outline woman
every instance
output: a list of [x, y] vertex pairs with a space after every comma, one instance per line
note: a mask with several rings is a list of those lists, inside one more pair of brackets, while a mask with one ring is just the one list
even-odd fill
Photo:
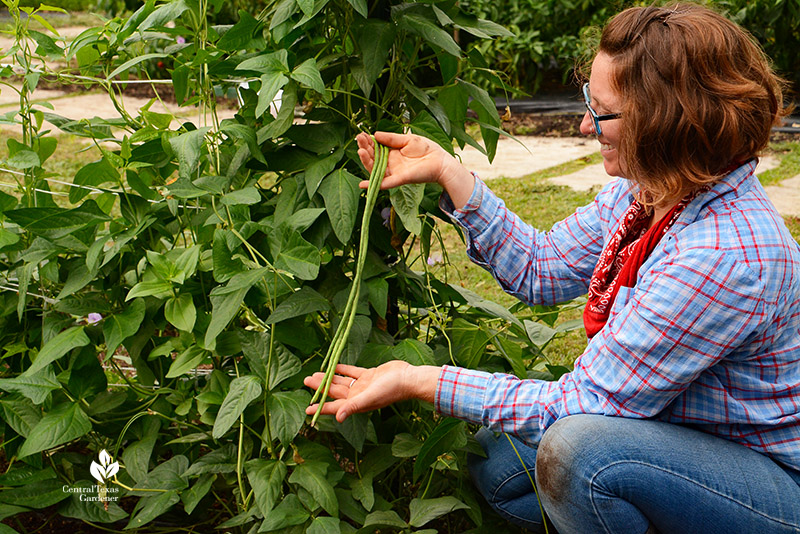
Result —
[[[339, 419], [412, 397], [433, 402], [440, 413], [484, 425], [478, 436], [489, 457], [473, 461], [470, 469], [481, 492], [500, 514], [536, 532], [542, 529], [542, 518], [530, 483], [502, 431], [517, 436], [528, 446], [517, 446], [534, 474], [544, 510], [560, 533], [800, 532], [800, 251], [754, 175], [757, 154], [766, 147], [771, 126], [785, 113], [780, 83], [760, 49], [742, 29], [708, 9], [689, 3], [629, 9], [613, 18], [603, 32], [584, 93], [587, 109], [581, 124], [581, 133], [598, 137], [606, 171], [616, 178], [592, 202], [544, 234], [520, 222], [481, 182], [435, 144], [418, 136], [377, 133], [375, 139], [391, 148], [385, 188], [416, 182], [438, 182], [446, 191], [440, 204], [467, 232], [469, 257], [492, 272], [506, 290], [528, 303], [552, 304], [589, 292], [584, 318], [590, 341], [571, 372], [552, 383], [450, 367], [414, 367], [394, 361], [373, 369], [340, 366], [324, 411]], [[358, 152], [368, 170], [374, 161], [370, 137], [360, 135]], [[320, 374], [305, 381], [312, 389], [320, 386]]]

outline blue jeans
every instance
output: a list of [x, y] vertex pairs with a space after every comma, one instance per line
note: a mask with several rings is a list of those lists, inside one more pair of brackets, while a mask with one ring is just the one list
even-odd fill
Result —
[[[662, 422], [591, 415], [574, 415], [559, 420], [547, 430], [537, 448], [527, 446], [512, 437], [516, 448], [535, 480], [545, 513], [559, 534], [595, 534], [695, 533], [710, 534], [750, 533], [765, 534], [800, 533], [800, 472], [783, 468], [768, 457], [741, 445], [686, 427]], [[540, 508], [529, 478], [505, 435], [482, 429], [476, 436], [489, 457], [470, 456], [469, 469], [476, 486], [490, 505], [506, 519], [534, 532], [544, 532]]]

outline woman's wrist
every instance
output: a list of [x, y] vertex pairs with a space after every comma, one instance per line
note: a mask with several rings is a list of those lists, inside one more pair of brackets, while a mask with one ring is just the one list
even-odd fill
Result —
[[434, 402], [439, 377], [441, 373], [441, 367], [427, 365], [419, 366], [409, 365], [406, 370], [405, 377], [409, 397], [432, 403]]
[[444, 161], [442, 172], [438, 182], [445, 190], [448, 194], [455, 208], [460, 209], [464, 207], [471, 196], [475, 186], [475, 176], [453, 157], [449, 157]]

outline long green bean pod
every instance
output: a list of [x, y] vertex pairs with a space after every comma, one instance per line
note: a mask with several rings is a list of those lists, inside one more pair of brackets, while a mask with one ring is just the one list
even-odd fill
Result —
[[375, 150], [374, 164], [369, 180], [366, 197], [366, 206], [362, 217], [359, 249], [353, 281], [341, 321], [334, 335], [322, 364], [321, 369], [325, 374], [323, 381], [315, 393], [311, 402], [319, 401], [319, 406], [311, 422], [312, 426], [316, 423], [326, 399], [341, 355], [344, 349], [356, 316], [357, 305], [359, 298], [363, 271], [367, 254], [369, 239], [369, 220], [377, 199], [378, 193], [386, 171], [389, 149], [377, 142], [373, 135], [372, 139]]

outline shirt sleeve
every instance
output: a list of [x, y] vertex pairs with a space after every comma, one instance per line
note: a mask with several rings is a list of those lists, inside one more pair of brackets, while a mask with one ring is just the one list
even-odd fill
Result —
[[766, 319], [763, 285], [748, 266], [725, 255], [723, 251], [689, 250], [651, 268], [639, 281], [636, 288], [615, 302], [609, 322], [590, 342], [584, 354], [576, 361], [574, 370], [555, 382], [517, 379], [513, 376], [447, 367], [441, 372], [435, 399], [436, 407], [441, 413], [484, 425], [494, 431], [511, 433], [532, 444], [538, 443], [542, 433], [556, 420], [567, 415], [581, 413], [640, 418], [658, 416], [682, 392], [693, 387], [693, 403], [680, 403], [684, 422], [729, 422], [736, 417], [719, 407], [720, 386], [713, 373], [705, 373], [724, 357], [734, 357], [738, 348]]
[[505, 291], [529, 304], [557, 304], [586, 293], [591, 276], [603, 247], [602, 224], [597, 201], [576, 211], [573, 215], [558, 223], [548, 232], [542, 232], [527, 224], [507, 209], [504, 202], [491, 192], [484, 182], [476, 177], [474, 190], [464, 208], [456, 209], [447, 194], [442, 195], [439, 207], [464, 229], [467, 243], [467, 253], [471, 260], [491, 273]]

